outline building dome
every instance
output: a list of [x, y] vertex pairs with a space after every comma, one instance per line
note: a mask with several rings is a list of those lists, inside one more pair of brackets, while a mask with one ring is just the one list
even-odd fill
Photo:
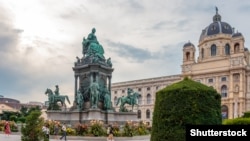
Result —
[[200, 37], [200, 41], [204, 39], [205, 37], [218, 34], [228, 34], [232, 35], [233, 33], [233, 29], [230, 24], [221, 21], [221, 17], [218, 13], [218, 10], [216, 6], [216, 13], [213, 17], [213, 23], [212, 23], [204, 29], [203, 29]]
[[234, 38], [242, 36], [244, 36], [239, 32], [235, 33], [231, 36]]
[[191, 46], [195, 47], [194, 46], [194, 44], [190, 43], [192, 42], [188, 42], [184, 44], [183, 48]]

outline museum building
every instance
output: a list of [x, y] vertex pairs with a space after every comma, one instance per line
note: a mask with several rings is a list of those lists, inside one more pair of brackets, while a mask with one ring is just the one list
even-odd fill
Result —
[[242, 116], [245, 111], [250, 111], [250, 65], [249, 50], [245, 47], [243, 34], [237, 31], [229, 24], [223, 21], [216, 7], [216, 12], [212, 19], [212, 23], [211, 23], [201, 31], [199, 42], [197, 47], [190, 42], [185, 43], [182, 49], [183, 53], [182, 70], [181, 74], [177, 75], [164, 76], [156, 78], [150, 78], [146, 79], [122, 82], [114, 83], [112, 85], [112, 90], [111, 94], [114, 107], [118, 97], [125, 96], [127, 95], [127, 88], [132, 88], [135, 92], [139, 92], [140, 96], [138, 101], [140, 106], [137, 111], [138, 115], [138, 119], [147, 122], [148, 124], [152, 124], [152, 118], [156, 92], [166, 87], [167, 86], [182, 80], [186, 76], [196, 81], [212, 87], [217, 90], [217, 92], [221, 94], [222, 118], [225, 119], [229, 118], [230, 119]]

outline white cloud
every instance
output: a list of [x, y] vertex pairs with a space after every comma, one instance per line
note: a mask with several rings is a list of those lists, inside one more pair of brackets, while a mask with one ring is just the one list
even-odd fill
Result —
[[212, 22], [212, 18], [215, 13], [215, 6], [219, 7], [219, 13], [222, 17], [222, 20], [229, 23], [245, 36], [246, 46], [249, 46], [250, 32], [248, 16], [249, 12], [250, 2], [246, 0], [239, 2], [232, 0], [211, 1], [207, 0], [201, 2], [198, 0], [192, 0], [188, 1], [182, 0], [144, 0], [140, 1], [132, 0], [123, 0], [119, 1], [113, 0], [106, 1], [100, 0], [91, 0], [87, 1], [77, 0], [72, 1], [64, 0], [29, 0], [25, 1], [11, 0], [6, 1], [0, 1], [1, 9], [0, 17], [2, 20], [0, 24], [0, 53], [1, 57], [0, 62], [0, 72], [1, 76], [0, 83], [0, 95], [6, 96], [19, 99], [23, 102], [34, 101], [44, 101], [48, 98], [43, 94], [46, 88], [54, 89], [54, 85], [58, 84], [62, 93], [70, 95], [71, 101], [73, 100], [74, 86], [74, 74], [72, 68], [76, 56], [81, 56], [82, 47], [81, 46], [82, 39], [88, 35], [94, 26], [97, 30], [96, 35], [99, 41], [103, 45], [105, 52], [105, 57], [111, 57], [113, 62], [114, 69], [112, 81], [117, 82], [176, 74], [181, 74], [182, 52], [182, 48], [185, 42], [191, 41], [197, 46], [201, 31]]

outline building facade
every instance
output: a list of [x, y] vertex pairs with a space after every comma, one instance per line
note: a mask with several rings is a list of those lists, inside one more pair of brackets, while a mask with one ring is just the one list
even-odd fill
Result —
[[[138, 118], [151, 124], [152, 122], [152, 115], [154, 107], [155, 94], [159, 90], [171, 84], [181, 80], [185, 77], [187, 77], [204, 84], [208, 86], [212, 86], [217, 92], [221, 94], [222, 114], [222, 118], [236, 118], [240, 116], [245, 112], [250, 110], [250, 67], [249, 52], [244, 43], [244, 36], [239, 32], [235, 32], [233, 27], [229, 23], [221, 21], [221, 17], [216, 7], [216, 14], [214, 15], [210, 24], [202, 30], [199, 41], [197, 53], [195, 45], [190, 42], [183, 45], [183, 54], [182, 71], [180, 75], [165, 76], [157, 78], [138, 80], [125, 82], [115, 83], [112, 84], [112, 99], [115, 104], [118, 97], [128, 94], [126, 93], [126, 88], [131, 88], [141, 94], [139, 101]], [[196, 52], [198, 57], [196, 60]]]

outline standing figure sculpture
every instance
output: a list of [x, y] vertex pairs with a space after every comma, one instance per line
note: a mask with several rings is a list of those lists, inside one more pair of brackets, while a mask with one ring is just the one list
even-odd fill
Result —
[[106, 110], [111, 109], [112, 104], [111, 99], [111, 95], [108, 89], [106, 88], [108, 87], [104, 87], [104, 91], [103, 89], [104, 93], [104, 109]]
[[97, 108], [99, 100], [99, 85], [95, 80], [90, 86], [90, 91], [91, 99], [91, 103], [92, 107], [91, 105], [92, 108]]
[[83, 96], [80, 90], [78, 90], [77, 95], [77, 103], [78, 109], [80, 112], [83, 108], [83, 103], [84, 101]]

